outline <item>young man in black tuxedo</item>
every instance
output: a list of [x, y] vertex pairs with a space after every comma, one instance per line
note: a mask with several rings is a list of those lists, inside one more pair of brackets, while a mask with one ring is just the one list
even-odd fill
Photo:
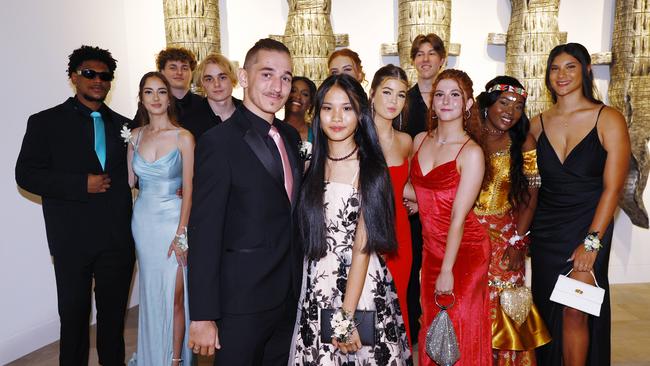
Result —
[[298, 195], [303, 167], [298, 155], [299, 135], [295, 129], [275, 118], [274, 114], [284, 106], [291, 90], [292, 64], [289, 51], [282, 43], [269, 39], [261, 39], [247, 52], [243, 69], [239, 69], [239, 81], [244, 90], [244, 102], [227, 121], [207, 131], [199, 141], [196, 149], [193, 203], [189, 224], [189, 254], [188, 258], [190, 323], [190, 345], [196, 354], [212, 354], [216, 347], [215, 365], [287, 365], [296, 311], [298, 290], [301, 279], [300, 262], [301, 257], [298, 245], [293, 239], [293, 224], [292, 215]]
[[123, 365], [125, 354], [123, 333], [125, 315], [135, 256], [130, 226], [132, 200], [127, 178], [126, 145], [120, 136], [120, 128], [130, 121], [108, 108], [104, 103], [113, 79], [116, 63], [109, 51], [95, 47], [83, 46], [69, 55], [68, 74], [77, 94], [56, 107], [31, 115], [15, 169], [17, 185], [28, 191], [41, 196], [49, 248], [53, 261], [57, 285], [58, 307], [61, 324], [59, 360], [61, 365], [87, 365], [89, 350], [89, 326], [92, 284], [93, 278], [97, 312], [97, 346], [100, 365]]
[[[197, 65], [197, 61], [194, 54], [191, 50], [180, 47], [167, 47], [159, 52], [156, 58], [156, 67], [167, 79], [171, 87], [171, 93], [174, 97], [176, 114], [177, 120], [181, 126], [185, 127], [186, 114], [192, 109], [197, 107], [204, 98], [191, 92], [191, 88], [192, 74]], [[129, 128], [133, 129], [140, 126], [135, 117], [129, 124]]]

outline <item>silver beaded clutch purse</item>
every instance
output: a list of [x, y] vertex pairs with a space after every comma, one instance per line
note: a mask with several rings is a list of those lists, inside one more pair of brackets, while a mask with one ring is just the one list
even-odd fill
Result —
[[452, 366], [460, 357], [459, 349], [455, 331], [451, 320], [446, 310], [454, 305], [455, 297], [451, 305], [447, 306], [440, 305], [436, 293], [435, 298], [436, 305], [441, 309], [432, 322], [427, 332], [425, 346], [427, 354], [439, 365], [444, 366]]

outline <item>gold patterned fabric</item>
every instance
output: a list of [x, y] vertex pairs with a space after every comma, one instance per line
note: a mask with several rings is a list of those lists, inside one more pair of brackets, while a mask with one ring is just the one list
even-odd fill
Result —
[[[510, 176], [510, 156], [509, 147], [505, 149], [494, 153], [490, 157], [490, 166], [492, 173], [492, 178], [490, 182], [482, 188], [476, 203], [474, 210], [477, 215], [501, 215], [513, 209], [508, 200], [508, 193], [511, 187]], [[529, 185], [539, 187], [540, 182], [536, 159], [536, 150], [523, 152], [523, 171], [529, 181]]]
[[[517, 289], [525, 285], [524, 268], [514, 271], [508, 269], [508, 260], [503, 257], [509, 245], [508, 241], [516, 232], [516, 218], [507, 196], [511, 188], [510, 175], [510, 156], [509, 147], [490, 156], [491, 180], [482, 190], [474, 209], [479, 221], [485, 228], [489, 234], [491, 245], [491, 259], [488, 271], [490, 306], [490, 318], [492, 325], [493, 366], [535, 366], [534, 348], [546, 343], [550, 340], [548, 332], [533, 303], [527, 316], [521, 325], [508, 316], [500, 301], [500, 295], [503, 289]], [[529, 186], [538, 187], [540, 181], [536, 161], [536, 150], [523, 152], [523, 171], [529, 182]], [[515, 303], [506, 304], [512, 314]], [[521, 321], [521, 317], [514, 316]]]
[[533, 304], [526, 320], [520, 327], [515, 322], [503, 312], [503, 309], [499, 306], [493, 307], [491, 316], [493, 320], [492, 325], [492, 331], [493, 335], [492, 344], [492, 348], [503, 350], [513, 350], [517, 351], [532, 350], [549, 342], [551, 338], [535, 305]]

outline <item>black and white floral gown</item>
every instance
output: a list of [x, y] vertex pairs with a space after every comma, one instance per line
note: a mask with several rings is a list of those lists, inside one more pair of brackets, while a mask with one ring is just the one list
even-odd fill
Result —
[[364, 346], [354, 354], [344, 355], [330, 343], [322, 343], [320, 337], [320, 309], [337, 309], [342, 306], [352, 255], [352, 251], [359, 211], [360, 195], [353, 185], [335, 182], [326, 182], [324, 198], [326, 227], [327, 252], [326, 256], [317, 260], [305, 260], [301, 295], [292, 345], [292, 350], [288, 365], [388, 365], [412, 365], [404, 324], [392, 278], [383, 261], [375, 252], [371, 254], [364, 286], [357, 308], [363, 310], [376, 310], [375, 347]]

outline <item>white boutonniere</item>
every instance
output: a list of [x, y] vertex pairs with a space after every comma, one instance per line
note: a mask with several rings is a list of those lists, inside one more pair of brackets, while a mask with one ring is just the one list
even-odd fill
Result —
[[312, 155], [312, 143], [311, 143], [307, 141], [301, 141], [299, 144], [299, 156], [301, 160], [307, 161], [311, 159]]
[[120, 135], [123, 139], [125, 143], [125, 144], [130, 143], [132, 143], [132, 134], [130, 128], [129, 130], [127, 123], [123, 124], [122, 128], [120, 132]]

